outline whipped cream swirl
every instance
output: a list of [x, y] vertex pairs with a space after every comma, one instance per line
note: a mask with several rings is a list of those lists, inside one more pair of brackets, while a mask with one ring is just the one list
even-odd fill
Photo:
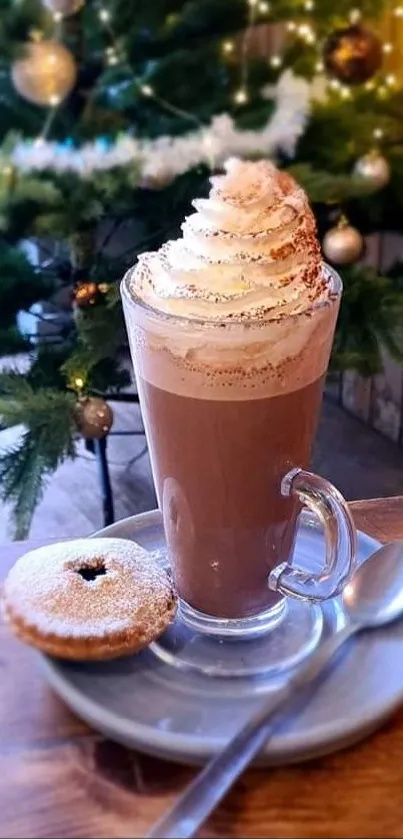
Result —
[[183, 237], [163, 245], [158, 251], [141, 254], [132, 275], [131, 284], [133, 293], [145, 303], [164, 313], [211, 321], [232, 319], [277, 318], [302, 312], [327, 294], [327, 285], [323, 273], [314, 217], [304, 192], [288, 174], [280, 171], [271, 163], [264, 160], [255, 162], [230, 159], [225, 166], [225, 174], [210, 178], [212, 186], [208, 199], [193, 200], [195, 211], [182, 224]]

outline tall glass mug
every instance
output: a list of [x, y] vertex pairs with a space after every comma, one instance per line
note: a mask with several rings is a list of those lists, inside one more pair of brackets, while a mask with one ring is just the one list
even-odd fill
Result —
[[[281, 649], [288, 631], [296, 635], [283, 654], [292, 661], [308, 651], [318, 636], [318, 610], [307, 610], [307, 603], [323, 601], [339, 592], [350, 576], [355, 550], [355, 531], [347, 504], [331, 483], [307, 471], [341, 295], [341, 280], [335, 272], [324, 266], [330, 295], [306, 311], [280, 319], [227, 320], [222, 322], [205, 322], [164, 314], [150, 308], [132, 294], [129, 271], [122, 283], [123, 305], [157, 493], [174, 580], [180, 600], [180, 620], [194, 633], [241, 641], [277, 632]], [[323, 524], [326, 548], [323, 565], [313, 573], [295, 566], [292, 560], [300, 507], [306, 506]]]

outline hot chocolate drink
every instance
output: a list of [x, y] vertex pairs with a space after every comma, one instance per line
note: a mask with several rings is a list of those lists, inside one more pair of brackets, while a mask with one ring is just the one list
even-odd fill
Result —
[[230, 618], [256, 614], [276, 602], [280, 596], [269, 590], [267, 583], [269, 573], [279, 562], [288, 560], [292, 549], [297, 511], [297, 501], [280, 497], [279, 486], [291, 463], [308, 466], [311, 442], [322, 388], [322, 378], [290, 393], [261, 399], [219, 400], [183, 396], [164, 390], [142, 380], [139, 387], [148, 415], [162, 419], [149, 429], [149, 439], [153, 454], [154, 470], [167, 538], [174, 561], [176, 584], [185, 602], [205, 613]]
[[123, 297], [140, 398], [159, 501], [177, 590], [186, 604], [201, 613], [220, 618], [243, 618], [258, 614], [274, 605], [280, 597], [268, 588], [269, 572], [292, 555], [299, 506], [296, 497], [285, 497], [282, 488], [283, 477], [295, 467], [307, 468], [340, 297], [327, 270], [322, 267], [313, 216], [304, 193], [293, 180], [266, 161], [252, 163], [230, 160], [223, 176], [213, 178], [209, 199], [194, 201], [196, 211], [183, 223], [183, 238], [169, 243], [155, 253], [143, 255], [125, 280]]

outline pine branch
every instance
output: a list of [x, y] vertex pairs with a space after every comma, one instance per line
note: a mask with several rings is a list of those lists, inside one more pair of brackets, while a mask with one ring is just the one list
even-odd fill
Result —
[[314, 203], [330, 202], [341, 203], [349, 199], [370, 195], [378, 190], [362, 177], [334, 174], [321, 170], [315, 170], [311, 165], [303, 163], [290, 166], [287, 170], [297, 181], [307, 193], [311, 202]]
[[0, 496], [4, 502], [11, 502], [13, 509], [13, 516], [16, 538], [23, 538], [27, 535], [35, 508], [42, 496], [46, 481], [66, 458], [75, 458], [74, 436], [75, 432], [74, 411], [76, 399], [75, 394], [42, 388], [35, 391], [22, 375], [13, 371], [0, 374], [0, 415], [3, 428], [23, 424], [26, 429], [21, 443], [0, 456]]
[[0, 53], [2, 56], [7, 55], [11, 57], [18, 57], [21, 53], [21, 45], [29, 39], [30, 31], [34, 28], [42, 28], [47, 25], [50, 32], [51, 20], [46, 17], [37, 0], [19, 0], [19, 2], [10, 2], [10, 0], [1, 0], [0, 7]]
[[64, 364], [62, 370], [69, 382], [77, 375], [83, 378], [87, 386], [91, 386], [91, 372], [102, 362], [115, 356], [125, 337], [125, 331], [121, 306], [119, 298], [112, 288], [110, 301], [105, 304], [100, 304], [76, 313], [77, 339], [77, 344], [71, 355]]
[[393, 279], [378, 274], [371, 268], [360, 265], [356, 265], [342, 271], [344, 289], [332, 355], [332, 365], [334, 369], [356, 369], [364, 376], [375, 374], [382, 370], [381, 348], [386, 347], [393, 358], [399, 361], [403, 361], [403, 291]]
[[29, 336], [24, 336], [21, 334], [16, 326], [11, 326], [6, 328], [0, 328], [0, 357], [5, 355], [10, 356], [29, 351], [30, 347]]
[[7, 234], [8, 242], [16, 242], [36, 233], [37, 225], [42, 233], [51, 233], [52, 229], [46, 231], [41, 229], [40, 220], [43, 216], [55, 218], [63, 211], [63, 198], [53, 179], [47, 180], [39, 176], [14, 172], [11, 181], [8, 177], [0, 179], [0, 231]]
[[8, 428], [16, 426], [22, 422], [21, 415], [25, 416], [25, 403], [29, 400], [32, 395], [32, 390], [24, 375], [16, 370], [10, 369], [0, 373], [0, 410], [1, 424], [2, 428]]
[[47, 273], [33, 266], [21, 249], [4, 242], [0, 242], [0, 328], [8, 327], [13, 325], [18, 311], [22, 309], [28, 310], [34, 302], [48, 298], [54, 289], [54, 283]]
[[69, 449], [71, 438], [71, 426], [74, 420], [75, 395], [67, 391], [60, 391], [44, 387], [34, 390], [24, 375], [13, 371], [8, 371], [0, 374], [0, 416], [3, 427], [10, 427], [21, 424], [29, 428], [36, 438], [44, 456], [51, 463], [56, 462], [61, 451]]
[[35, 175], [14, 171], [10, 184], [10, 178], [0, 179], [0, 230], [7, 231], [8, 239], [16, 241], [23, 236], [53, 236], [59, 238], [67, 238], [81, 229], [96, 224], [103, 218], [111, 214], [123, 218], [132, 216], [137, 204], [135, 190], [139, 184], [139, 168], [134, 160], [129, 164], [117, 166], [110, 170], [90, 172], [86, 179], [74, 172], [59, 172], [51, 170], [45, 170]]
[[3, 501], [12, 504], [12, 522], [14, 531], [13, 535], [15, 539], [25, 539], [28, 535], [34, 511], [43, 496], [47, 469], [36, 449], [36, 443], [30, 432], [26, 432], [20, 444], [0, 456], [0, 493]]

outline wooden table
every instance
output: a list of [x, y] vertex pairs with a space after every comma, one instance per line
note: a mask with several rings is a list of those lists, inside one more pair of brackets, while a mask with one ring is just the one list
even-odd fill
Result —
[[[31, 651], [9, 637], [8, 633], [0, 627], [0, 837], [142, 837], [191, 777], [194, 770], [155, 760], [116, 745], [93, 732], [67, 709], [45, 684]], [[403, 709], [377, 733], [365, 742], [346, 751], [296, 767], [248, 771], [199, 834], [205, 837], [286, 837], [290, 839], [385, 837], [403, 838]], [[357, 526], [382, 541], [403, 538], [403, 497], [357, 503], [351, 504]], [[27, 542], [6, 547], [0, 552], [3, 575], [19, 555], [27, 550]]]

